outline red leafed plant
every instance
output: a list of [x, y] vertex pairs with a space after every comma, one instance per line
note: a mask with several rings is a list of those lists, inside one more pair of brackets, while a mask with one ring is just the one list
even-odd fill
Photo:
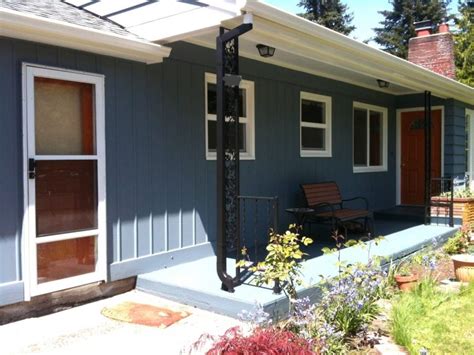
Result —
[[318, 352], [314, 351], [311, 342], [291, 332], [275, 328], [256, 328], [248, 335], [244, 335], [239, 327], [234, 327], [227, 330], [224, 335], [217, 338], [210, 350], [207, 351], [206, 355], [237, 355], [260, 354], [270, 355], [279, 354], [290, 354], [307, 355], [318, 354]]

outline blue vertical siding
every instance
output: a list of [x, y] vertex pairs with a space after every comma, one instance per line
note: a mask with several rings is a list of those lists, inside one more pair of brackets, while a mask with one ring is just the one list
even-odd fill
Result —
[[[160, 64], [150, 65], [0, 37], [0, 90], [3, 98], [0, 102], [0, 167], [2, 175], [0, 188], [0, 284], [21, 280], [20, 242], [23, 207], [21, 62], [27, 62], [103, 74], [105, 79], [108, 262], [117, 270], [124, 264], [128, 271], [113, 272], [112, 278], [150, 270], [158, 266], [156, 259], [150, 258], [168, 251], [216, 241], [216, 172], [215, 161], [205, 159], [204, 76], [206, 72], [214, 72], [215, 53], [211, 50], [184, 43], [175, 43], [171, 58]], [[367, 196], [374, 210], [395, 205], [396, 107], [423, 106], [419, 95], [401, 98], [339, 82], [249, 60], [241, 59], [241, 71], [244, 78], [255, 82], [255, 128], [256, 160], [241, 161], [241, 194], [279, 196], [281, 228], [293, 221], [283, 209], [305, 204], [299, 188], [300, 183], [334, 180], [338, 182], [344, 196]], [[352, 107], [354, 100], [388, 108], [388, 172], [354, 174], [352, 170]], [[299, 99], [302, 90], [332, 97], [332, 158], [301, 158], [299, 146]], [[463, 107], [460, 102], [437, 100], [446, 106], [446, 154], [453, 157], [445, 160], [446, 170], [452, 172], [463, 171]], [[181, 255], [181, 261], [198, 255], [192, 251]]]
[[465, 124], [466, 106], [458, 101], [450, 99], [446, 101], [445, 138], [445, 175], [450, 176], [464, 176], [466, 171], [465, 156], [465, 138], [466, 140]]

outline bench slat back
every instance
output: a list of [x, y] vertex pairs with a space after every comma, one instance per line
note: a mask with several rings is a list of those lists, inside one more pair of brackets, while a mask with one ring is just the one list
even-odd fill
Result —
[[334, 182], [324, 182], [326, 183], [321, 183], [305, 184], [301, 185], [305, 196], [308, 207], [314, 206], [321, 203], [338, 204], [342, 204], [342, 199], [338, 185]]

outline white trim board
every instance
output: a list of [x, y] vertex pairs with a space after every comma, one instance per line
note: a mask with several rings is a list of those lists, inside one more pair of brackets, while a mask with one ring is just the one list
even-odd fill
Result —
[[[106, 219], [105, 138], [105, 108], [104, 75], [82, 72], [27, 63], [23, 63], [22, 68], [23, 135], [23, 169], [24, 209], [22, 240], [22, 276], [24, 283], [25, 300], [29, 300], [33, 296], [96, 281], [107, 280], [107, 250]], [[40, 244], [35, 237], [36, 232], [35, 221], [36, 208], [33, 203], [35, 192], [35, 180], [28, 178], [28, 158], [36, 158], [35, 149], [34, 118], [34, 80], [35, 76], [94, 84], [94, 101], [96, 149], [96, 155], [92, 156], [83, 155], [83, 160], [97, 160], [98, 200], [98, 228], [89, 232], [96, 235], [97, 250], [96, 263], [96, 272], [40, 284], [37, 283], [37, 264], [36, 245]], [[63, 236], [57, 234], [56, 236], [46, 237], [45, 241], [53, 241]], [[85, 232], [70, 233], [70, 237], [82, 237]], [[79, 160], [79, 156], [73, 156], [74, 160]]]
[[[415, 107], [411, 108], [397, 109], [396, 112], [396, 204], [399, 205], [401, 204], [401, 113], [407, 112], [424, 111], [424, 107]], [[432, 106], [432, 111], [437, 110], [441, 110], [441, 176], [444, 176], [444, 151], [445, 129], [445, 109], [443, 105], [439, 105], [437, 106]]]

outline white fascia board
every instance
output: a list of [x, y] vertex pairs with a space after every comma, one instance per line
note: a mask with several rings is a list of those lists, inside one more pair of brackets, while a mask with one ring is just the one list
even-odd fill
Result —
[[148, 64], [159, 63], [170, 54], [171, 48], [164, 47], [160, 45], [137, 39], [130, 38], [106, 32], [72, 24], [6, 9], [0, 9], [0, 36], [15, 38], [86, 51], [94, 53], [143, 62]]
[[[474, 105], [474, 89], [468, 86], [397, 57], [363, 43], [359, 42], [339, 33], [295, 15], [286, 12], [256, 0], [247, 0], [241, 10], [273, 22], [275, 26], [281, 26], [307, 35], [332, 47], [333, 51], [352, 63], [356, 68], [361, 64], [359, 59], [355, 60], [351, 54], [357, 54], [356, 58], [364, 57], [367, 64], [384, 65], [387, 77], [391, 78], [392, 82], [396, 82], [402, 85], [419, 90], [423, 88], [431, 91], [438, 96], [448, 98], [455, 98]], [[377, 75], [368, 70], [366, 75]], [[273, 30], [273, 35], [278, 32]], [[294, 40], [299, 41], [295, 36]]]

